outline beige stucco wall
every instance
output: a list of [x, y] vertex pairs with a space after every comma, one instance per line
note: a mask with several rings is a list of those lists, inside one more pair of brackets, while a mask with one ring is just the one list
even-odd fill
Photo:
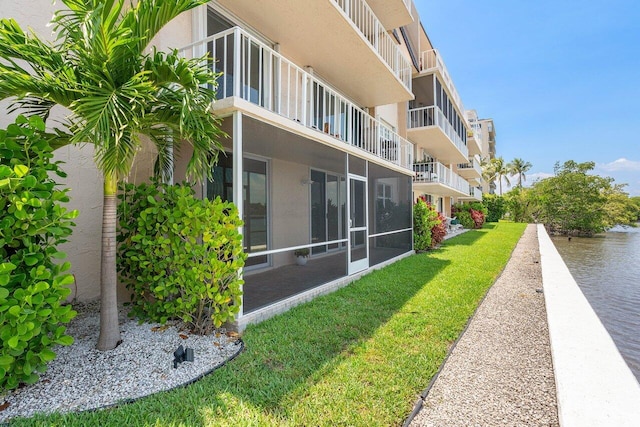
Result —
[[[102, 211], [102, 178], [94, 163], [92, 145], [63, 147], [55, 152], [55, 160], [64, 161], [63, 169], [68, 173], [67, 179], [59, 179], [60, 184], [70, 189], [71, 202], [66, 206], [70, 209], [76, 209], [80, 212], [68, 243], [62, 245], [61, 250], [67, 253], [67, 258], [72, 264], [71, 272], [76, 280], [70, 297], [85, 301], [98, 298], [100, 294], [100, 270]], [[28, 2], [18, 1], [2, 1], [2, 18], [15, 18], [23, 29], [30, 28], [42, 39], [53, 40], [52, 27], [46, 27], [55, 11], [63, 5], [59, 2], [53, 5], [51, 1], [33, 1]], [[185, 13], [166, 26], [153, 42], [161, 49], [181, 47], [191, 42], [191, 13]], [[146, 179], [152, 170], [154, 151], [150, 144], [145, 143], [137, 156], [129, 182], [139, 182]], [[0, 128], [4, 128], [15, 119], [16, 114], [9, 115], [5, 113], [9, 103], [3, 100], [0, 104]], [[63, 120], [66, 112], [57, 108], [47, 123], [50, 128], [59, 120]], [[123, 289], [119, 289], [119, 299], [126, 299], [127, 296]]]
[[180, 15], [166, 25], [151, 41], [151, 45], [156, 47], [158, 50], [179, 49], [191, 43], [192, 43], [192, 11], [188, 11]]
[[377, 117], [383, 120], [392, 126], [393, 126], [397, 133], [398, 125], [398, 104], [389, 104], [387, 105], [379, 106], [375, 108], [375, 113]]
[[[72, 288], [71, 298], [85, 300], [96, 299], [99, 295], [102, 200], [102, 179], [93, 162], [93, 146], [87, 145], [60, 148], [55, 153], [55, 160], [63, 161], [62, 169], [68, 174], [66, 179], [58, 178], [58, 182], [63, 186], [69, 188], [71, 201], [67, 205], [68, 209], [78, 209], [79, 215], [75, 221], [76, 225], [68, 242], [59, 248], [67, 254], [67, 260], [71, 262], [72, 267], [70, 272], [74, 275], [76, 281]], [[24, 2], [4, 1], [2, 5], [2, 16], [16, 19], [23, 29], [30, 28], [41, 38], [49, 40], [53, 39], [52, 28], [47, 26], [54, 12], [61, 4], [55, 5], [48, 1], [38, 1], [37, 7], [25, 7]], [[0, 127], [4, 128], [15, 119], [16, 114], [4, 114], [9, 103], [5, 101], [0, 103]], [[48, 127], [59, 126], [56, 121], [63, 120], [67, 112], [60, 108], [55, 108], [47, 123]]]

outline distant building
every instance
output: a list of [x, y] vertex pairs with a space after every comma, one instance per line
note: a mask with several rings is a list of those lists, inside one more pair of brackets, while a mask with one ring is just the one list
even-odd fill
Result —
[[[496, 157], [496, 133], [493, 119], [488, 118], [478, 120], [482, 139], [482, 159], [487, 162]], [[496, 188], [496, 183], [494, 182], [489, 183], [483, 179], [482, 182], [482, 188], [484, 193], [495, 194]]]

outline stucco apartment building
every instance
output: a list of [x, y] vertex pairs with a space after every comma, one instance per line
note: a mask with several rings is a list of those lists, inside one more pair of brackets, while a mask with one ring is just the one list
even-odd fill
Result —
[[[198, 196], [236, 201], [245, 222], [243, 233], [247, 260], [242, 311], [238, 320], [240, 325], [255, 322], [345, 284], [372, 269], [386, 265], [412, 253], [412, 202], [423, 194], [448, 217], [453, 203], [463, 200], [480, 200], [482, 137], [476, 114], [470, 120], [439, 52], [431, 45], [412, 0], [213, 0], [207, 5], [182, 15], [165, 27], [153, 43], [160, 49], [177, 48], [188, 58], [209, 53], [215, 60], [212, 65], [220, 74], [214, 109], [229, 137], [222, 142], [226, 152], [213, 171], [214, 181], [197, 183]], [[100, 176], [93, 164], [91, 147], [69, 147], [57, 153], [69, 174], [66, 184], [71, 188], [72, 207], [81, 210], [72, 239], [66, 248], [76, 280], [74, 296], [83, 301], [99, 296], [100, 228], [102, 201]], [[44, 37], [52, 37], [46, 25], [55, 10], [48, 0], [42, 0], [27, 13], [18, 1], [4, 2], [2, 16], [12, 17]], [[149, 175], [151, 154], [141, 151], [129, 181], [136, 181]], [[189, 152], [175, 160], [175, 181], [183, 179]], [[294, 250], [308, 248], [312, 254], [306, 266], [295, 265]], [[12, 117], [1, 115], [0, 126], [5, 127]], [[119, 297], [126, 299], [126, 290], [122, 289]]]

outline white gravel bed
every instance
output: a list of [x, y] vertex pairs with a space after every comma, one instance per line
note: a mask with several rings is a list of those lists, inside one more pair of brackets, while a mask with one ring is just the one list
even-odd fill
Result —
[[489, 291], [466, 330], [451, 353], [425, 399], [421, 410], [413, 419], [412, 426], [558, 426], [557, 402], [544, 297], [540, 292], [542, 285], [540, 258], [535, 225], [529, 225], [514, 251], [510, 260], [499, 278]]
[[[38, 413], [79, 411], [98, 408], [141, 397], [186, 384], [202, 376], [236, 355], [243, 347], [236, 334], [220, 330], [209, 336], [194, 335], [178, 330], [176, 326], [161, 327], [147, 323], [139, 325], [137, 321], [127, 318], [124, 309], [120, 309], [120, 326], [122, 343], [115, 349], [103, 352], [96, 349], [99, 330], [99, 303], [73, 305], [79, 315], [68, 324], [67, 331], [75, 340], [71, 346], [59, 346], [54, 349], [58, 357], [48, 364], [48, 368], [37, 383], [17, 389], [0, 398], [6, 408], [0, 412], [0, 422], [5, 422], [16, 416], [28, 417]], [[194, 362], [184, 362], [173, 368], [173, 353], [180, 345], [194, 349]]]

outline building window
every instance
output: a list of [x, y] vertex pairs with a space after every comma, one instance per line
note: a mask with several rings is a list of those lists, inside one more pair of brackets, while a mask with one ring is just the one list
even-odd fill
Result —
[[392, 189], [391, 185], [385, 184], [380, 182], [377, 187], [377, 197], [378, 205], [384, 207], [391, 206], [392, 198]]

